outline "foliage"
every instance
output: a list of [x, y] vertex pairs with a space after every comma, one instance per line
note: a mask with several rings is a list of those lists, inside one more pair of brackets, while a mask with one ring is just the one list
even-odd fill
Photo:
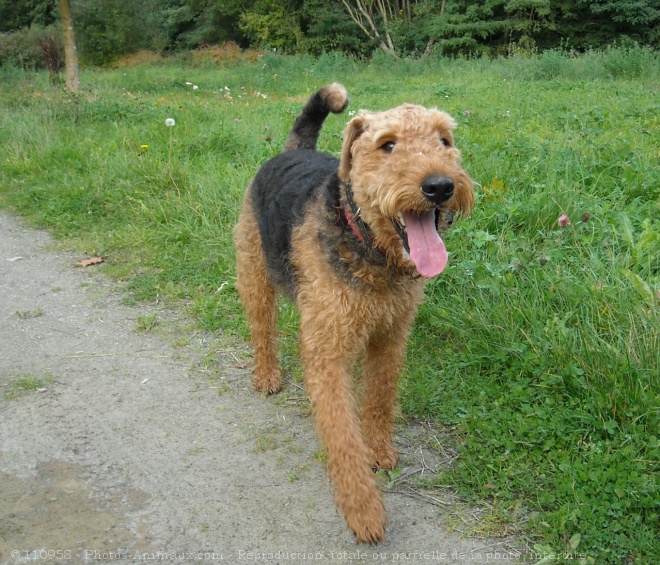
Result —
[[361, 58], [367, 58], [376, 47], [372, 42], [367, 41], [353, 22], [348, 19], [341, 4], [337, 2], [327, 2], [327, 0], [305, 0], [301, 13], [301, 26], [303, 30], [304, 39], [300, 49], [317, 57], [333, 52], [340, 52]]
[[245, 37], [239, 28], [238, 23], [241, 12], [250, 6], [252, 0], [227, 0], [220, 2], [213, 0], [164, 0], [162, 9], [163, 23], [167, 40], [166, 49], [170, 50], [182, 48], [187, 49], [219, 43], [236, 42], [244, 47], [248, 46]]
[[258, 50], [242, 50], [236, 43], [228, 42], [222, 45], [217, 45], [198, 49], [193, 52], [191, 57], [190, 64], [195, 67], [207, 67], [228, 66], [237, 64], [241, 62], [258, 60], [264, 53]]
[[28, 28], [33, 25], [42, 26], [48, 26], [53, 24], [57, 21], [56, 8], [57, 0], [0, 0], [0, 33], [15, 31], [24, 28]]
[[164, 47], [164, 38], [161, 30], [162, 23], [158, 0], [127, 1], [123, 0], [73, 0], [72, 5], [76, 40], [83, 62], [95, 65], [106, 64], [123, 55], [143, 49]]
[[[433, 54], [421, 60], [380, 55], [363, 64], [336, 52], [321, 57], [265, 55], [255, 64], [237, 61], [226, 67], [195, 68], [171, 63], [82, 73], [86, 96], [68, 97], [51, 85], [46, 74], [3, 68], [0, 77], [0, 201], [89, 254], [106, 257], [107, 272], [122, 281], [134, 299], [169, 301], [189, 310], [203, 327], [246, 336], [234, 283], [234, 259], [231, 235], [244, 190], [259, 164], [279, 151], [302, 103], [317, 86], [342, 77], [352, 97], [352, 108], [381, 109], [407, 101], [441, 106], [458, 119], [457, 144], [478, 187], [478, 203], [472, 218], [458, 220], [445, 237], [451, 260], [443, 275], [431, 283], [411, 340], [401, 392], [404, 414], [437, 420], [458, 452], [458, 460], [438, 481], [452, 485], [472, 504], [486, 501], [500, 530], [525, 527], [530, 546], [551, 553], [576, 548], [598, 564], [651, 564], [658, 554], [660, 386], [660, 173], [657, 166], [659, 57], [655, 51], [632, 44], [576, 55], [565, 50], [517, 54], [506, 59], [449, 59]], [[347, 116], [331, 116], [320, 139], [321, 148], [337, 154]], [[295, 349], [294, 309], [284, 301], [280, 315], [285, 352]], [[169, 130], [164, 123], [169, 116], [177, 121]], [[572, 224], [556, 221], [565, 213]]]
[[288, 51], [293, 51], [302, 43], [303, 37], [297, 15], [293, 8], [280, 0], [256, 0], [251, 9], [243, 12], [239, 18], [239, 26], [253, 45]]
[[[81, 57], [89, 63], [101, 65], [142, 49], [163, 53], [202, 48], [232, 42], [243, 48], [275, 49], [318, 56], [335, 50], [367, 60], [377, 49], [401, 57], [427, 56], [434, 52], [447, 55], [471, 56], [484, 54], [495, 56], [558, 49], [583, 52], [629, 41], [644, 45], [657, 45], [660, 41], [660, 7], [657, 0], [580, 0], [573, 2], [561, 0], [331, 0], [230, 0], [220, 2], [210, 0], [72, 0]], [[0, 0], [0, 31], [16, 31], [31, 25], [48, 26], [58, 19], [57, 2], [53, 0]]]
[[62, 55], [63, 51], [61, 37], [61, 29], [55, 25], [44, 27], [35, 24], [31, 27], [0, 35], [0, 66], [14, 66], [27, 69], [48, 69], [52, 72], [57, 72], [62, 66]]
[[398, 20], [409, 21], [409, 12], [399, 9], [398, 1], [380, 0], [373, 2], [361, 0], [340, 0], [350, 18], [370, 41], [388, 53], [395, 54], [397, 50], [392, 39], [391, 26]]
[[556, 19], [556, 26], [537, 37], [537, 43], [541, 48], [556, 47], [562, 42], [580, 50], [608, 45], [627, 37], [644, 44], [657, 45], [660, 38], [658, 34], [658, 25], [660, 18], [657, 0], [628, 0], [613, 2], [606, 0], [579, 0], [573, 4], [557, 0], [557, 5], [561, 7], [561, 17]]
[[427, 9], [433, 5], [423, 5], [420, 11], [424, 14], [426, 23], [425, 30], [428, 35], [437, 38], [438, 48], [442, 53], [466, 53], [484, 50], [479, 47], [486, 40], [498, 35], [501, 41], [506, 40], [510, 27], [510, 23], [501, 9], [504, 2], [499, 2], [494, 5], [483, 3], [449, 2], [446, 12], [442, 13]]
[[656, 2], [652, 2], [640, 0], [577, 0], [578, 5], [587, 6], [592, 14], [600, 14], [612, 19], [615, 22], [625, 23], [630, 25], [641, 24], [654, 25], [660, 18], [660, 7]]
[[132, 67], [144, 65], [157, 65], [165, 62], [165, 57], [155, 52], [143, 49], [136, 52], [128, 54], [115, 61], [113, 66], [117, 67], [121, 67], [125, 66]]
[[[609, 76], [613, 78], [634, 78], [654, 76], [658, 71], [658, 58], [656, 53], [649, 48], [640, 46], [633, 42], [623, 46], [608, 46], [604, 51], [595, 51], [591, 50], [579, 56], [573, 53], [558, 49], [547, 50], [541, 54], [535, 60], [530, 60], [529, 73], [536, 78], [540, 79], [567, 78], [577, 79], [582, 78], [592, 78], [600, 76]], [[519, 58], [518, 63], [522, 62]]]
[[[634, 0], [619, 2], [583, 0], [576, 5], [560, 0], [448, 0], [440, 2], [425, 1], [415, 2], [410, 12], [398, 9], [399, 2], [394, 0], [363, 4], [361, 0], [341, 0], [350, 16], [374, 45], [378, 45], [384, 50], [401, 54], [427, 54], [432, 47], [446, 54], [507, 53], [513, 45], [519, 44], [529, 49], [538, 45], [543, 48], [556, 47], [562, 42], [581, 49], [606, 45], [623, 33], [641, 42], [657, 42], [657, 24], [660, 20], [660, 13], [654, 0]], [[360, 15], [368, 12], [370, 19]]]

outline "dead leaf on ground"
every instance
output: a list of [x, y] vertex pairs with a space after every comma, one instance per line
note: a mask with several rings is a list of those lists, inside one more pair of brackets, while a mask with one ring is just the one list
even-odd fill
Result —
[[88, 257], [90, 258], [83, 259], [76, 263], [75, 266], [80, 267], [86, 267], [95, 265], [100, 264], [104, 262], [104, 259], [101, 257]]

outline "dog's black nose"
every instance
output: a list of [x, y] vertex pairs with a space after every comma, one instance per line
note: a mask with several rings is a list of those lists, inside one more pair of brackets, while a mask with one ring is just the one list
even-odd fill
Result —
[[443, 175], [433, 175], [428, 177], [422, 182], [421, 188], [423, 195], [436, 205], [441, 204], [453, 196], [454, 190], [454, 184], [452, 179]]

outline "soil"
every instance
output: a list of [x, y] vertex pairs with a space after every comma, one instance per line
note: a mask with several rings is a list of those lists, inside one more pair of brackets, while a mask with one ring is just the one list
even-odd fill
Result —
[[[385, 542], [377, 546], [357, 545], [336, 507], [302, 387], [289, 383], [295, 394], [265, 398], [251, 390], [248, 348], [222, 337], [190, 330], [181, 313], [158, 305], [126, 306], [124, 296], [102, 272], [104, 266], [74, 267], [81, 257], [57, 247], [45, 232], [33, 230], [12, 216], [0, 212], [0, 563], [201, 563], [388, 562], [478, 563], [515, 561], [509, 540], [467, 539], [445, 529], [446, 509], [453, 497], [420, 492], [401, 480], [385, 490], [389, 520]], [[420, 439], [420, 426], [401, 424], [396, 443], [402, 454], [401, 477], [424, 475], [449, 456], [436, 441], [433, 449]]]

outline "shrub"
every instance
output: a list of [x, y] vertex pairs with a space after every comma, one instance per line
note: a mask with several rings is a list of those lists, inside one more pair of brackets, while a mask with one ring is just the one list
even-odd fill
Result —
[[619, 46], [615, 45], [609, 46], [603, 54], [602, 59], [604, 69], [612, 78], [636, 78], [644, 76], [657, 66], [658, 57], [649, 47], [641, 46], [636, 42], [628, 41]]
[[156, 65], [165, 62], [166, 58], [162, 55], [158, 53], [144, 49], [124, 56], [115, 62], [114, 66], [119, 67], [135, 67], [141, 65]]
[[49, 26], [45, 27], [34, 25], [32, 27], [13, 32], [0, 35], [0, 66], [14, 66], [26, 69], [42, 69], [46, 68], [53, 72], [59, 71], [63, 65], [61, 34], [57, 26]]
[[39, 38], [38, 42], [46, 68], [48, 69], [52, 76], [60, 72], [65, 67], [65, 58], [61, 35], [57, 34], [46, 34]]
[[566, 74], [566, 70], [570, 63], [566, 56], [559, 51], [553, 49], [542, 53], [535, 63], [534, 68], [534, 74], [535, 78], [544, 79], [553, 79], [558, 77], [563, 74]]
[[228, 42], [219, 45], [205, 46], [194, 50], [192, 54], [192, 62], [193, 66], [217, 65], [223, 66], [229, 63], [233, 63], [237, 62], [241, 59], [242, 53], [240, 46], [233, 42]]
[[211, 66], [217, 66], [224, 67], [236, 64], [242, 61], [253, 62], [257, 60], [263, 55], [263, 51], [254, 49], [243, 51], [237, 43], [229, 41], [219, 45], [207, 46], [197, 49], [192, 52], [191, 64], [196, 67]]
[[97, 0], [93, 2], [78, 2], [74, 4], [74, 22], [76, 33], [76, 39], [82, 61], [94, 65], [104, 65], [112, 62], [124, 55], [136, 52], [141, 49], [162, 50], [165, 44], [160, 16], [155, 0], [146, 0], [140, 3], [117, 0]]
[[321, 54], [316, 61], [315, 68], [318, 71], [322, 73], [333, 73], [337, 75], [347, 74], [353, 71], [355, 67], [355, 61], [345, 54], [337, 51], [332, 51]]

